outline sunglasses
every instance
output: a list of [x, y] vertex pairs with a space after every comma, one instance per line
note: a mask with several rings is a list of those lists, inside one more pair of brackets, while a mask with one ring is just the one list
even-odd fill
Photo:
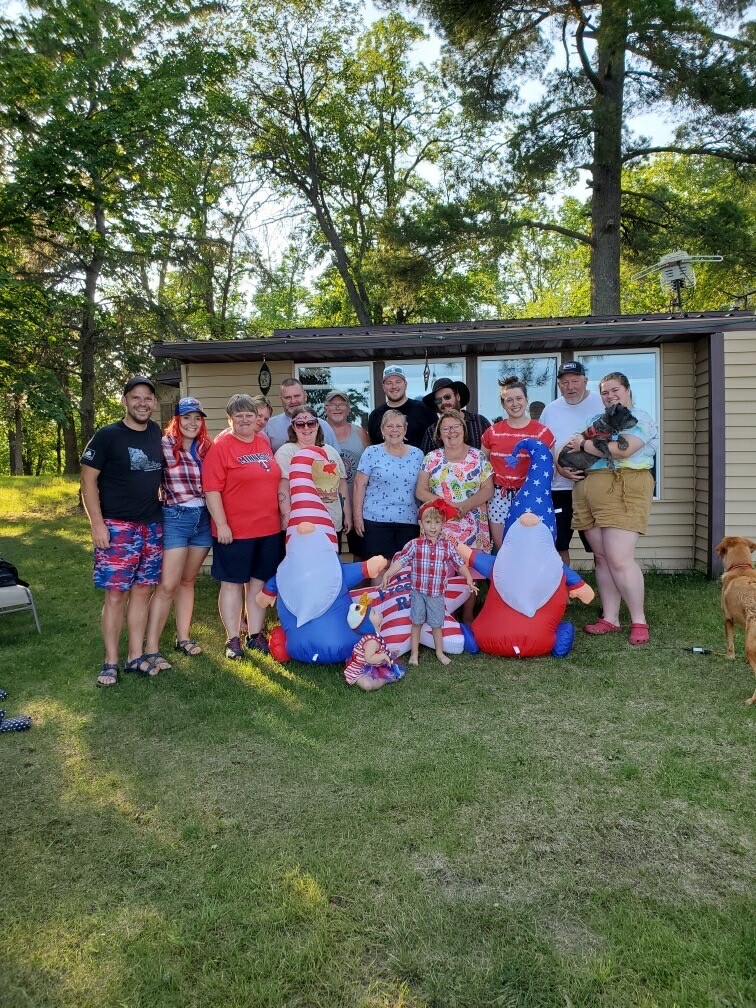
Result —
[[446, 395], [442, 395], [434, 398], [434, 402], [437, 404], [447, 401], [452, 401], [454, 398], [454, 394], [453, 392]]
[[301, 429], [313, 429], [318, 426], [318, 420], [310, 420], [306, 421], [293, 422], [293, 426], [296, 428]]

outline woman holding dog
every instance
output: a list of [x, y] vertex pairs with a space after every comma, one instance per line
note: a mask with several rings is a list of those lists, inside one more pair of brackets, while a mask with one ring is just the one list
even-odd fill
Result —
[[614, 464], [613, 471], [591, 440], [577, 433], [566, 444], [567, 450], [582, 450], [597, 457], [597, 462], [586, 471], [586, 478], [576, 483], [573, 493], [573, 529], [584, 532], [594, 553], [597, 584], [602, 605], [602, 616], [596, 623], [584, 627], [589, 634], [600, 635], [621, 631], [619, 610], [623, 599], [628, 608], [631, 622], [629, 640], [632, 645], [646, 644], [650, 637], [644, 609], [644, 579], [634, 555], [638, 536], [646, 533], [654, 482], [651, 471], [658, 446], [658, 427], [649, 414], [633, 406], [630, 384], [624, 373], [612, 372], [598, 383], [604, 409], [619, 404], [631, 409], [637, 420], [636, 425], [623, 433], [628, 445], [621, 449], [615, 439], [609, 442], [608, 449]]

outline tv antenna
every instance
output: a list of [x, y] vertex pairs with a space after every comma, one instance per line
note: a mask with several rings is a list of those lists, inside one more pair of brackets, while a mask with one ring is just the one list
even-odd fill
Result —
[[683, 312], [682, 292], [684, 288], [691, 288], [695, 286], [696, 280], [692, 263], [705, 262], [723, 262], [723, 255], [708, 255], [692, 256], [683, 250], [665, 255], [655, 264], [633, 275], [632, 279], [637, 280], [645, 277], [653, 273], [659, 273], [660, 283], [663, 293], [669, 293], [672, 309], [676, 306], [679, 311]]

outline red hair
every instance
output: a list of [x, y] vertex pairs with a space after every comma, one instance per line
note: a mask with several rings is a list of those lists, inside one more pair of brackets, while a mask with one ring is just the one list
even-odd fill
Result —
[[[170, 436], [174, 439], [174, 444], [172, 450], [176, 464], [178, 464], [183, 441], [183, 436], [180, 429], [180, 416], [173, 416], [165, 428], [164, 434]], [[201, 417], [200, 425], [198, 433], [195, 439], [198, 457], [203, 460], [212, 443], [207, 431], [205, 418]]]

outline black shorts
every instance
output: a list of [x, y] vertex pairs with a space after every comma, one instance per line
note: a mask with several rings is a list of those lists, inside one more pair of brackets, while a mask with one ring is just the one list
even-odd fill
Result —
[[210, 576], [219, 581], [240, 584], [245, 584], [253, 579], [265, 582], [276, 573], [277, 568], [283, 557], [280, 533], [256, 538], [235, 540], [229, 544], [220, 544], [213, 536], [213, 556]]
[[338, 533], [339, 541], [339, 553], [342, 552], [344, 536], [346, 536], [347, 549], [352, 555], [355, 560], [361, 560], [365, 557], [364, 548], [364, 539], [353, 530], [345, 534], [343, 530]]
[[390, 563], [395, 553], [402, 549], [408, 542], [419, 536], [419, 526], [415, 524], [410, 524], [387, 522], [379, 522], [364, 520], [364, 558], [368, 559], [374, 556], [383, 555]]
[[[573, 534], [571, 524], [573, 512], [571, 490], [551, 490], [552, 502], [555, 512], [557, 534], [555, 546], [558, 552], [564, 552], [568, 551]], [[583, 532], [578, 533], [587, 553], [592, 551]]]

